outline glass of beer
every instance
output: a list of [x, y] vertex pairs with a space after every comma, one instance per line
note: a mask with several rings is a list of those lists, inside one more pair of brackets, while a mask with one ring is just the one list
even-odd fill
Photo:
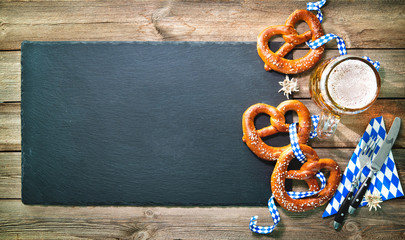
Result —
[[326, 60], [315, 69], [310, 78], [310, 93], [313, 100], [322, 110], [319, 123], [317, 130], [318, 138], [324, 139], [333, 135], [336, 129], [342, 115], [349, 114], [357, 114], [364, 111], [370, 107], [376, 100], [380, 90], [380, 77], [378, 72], [370, 62], [363, 58], [349, 55], [344, 55]]

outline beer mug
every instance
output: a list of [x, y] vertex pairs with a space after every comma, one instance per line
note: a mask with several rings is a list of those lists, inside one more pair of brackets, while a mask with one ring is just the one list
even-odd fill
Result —
[[322, 110], [317, 130], [318, 138], [324, 139], [333, 135], [336, 129], [342, 115], [349, 114], [357, 114], [364, 111], [370, 107], [376, 100], [380, 90], [380, 77], [378, 72], [370, 62], [363, 58], [349, 55], [344, 55], [329, 59], [320, 64], [312, 73], [310, 79], [310, 93], [313, 100]]

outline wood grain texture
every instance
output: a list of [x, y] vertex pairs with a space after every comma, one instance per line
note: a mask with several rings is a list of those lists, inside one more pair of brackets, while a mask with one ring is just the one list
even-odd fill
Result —
[[[356, 56], [367, 56], [374, 60], [379, 61], [381, 65], [379, 73], [381, 80], [381, 86], [379, 98], [405, 98], [405, 83], [404, 79], [405, 69], [405, 50], [391, 50], [372, 49], [374, 50], [366, 49], [350, 49], [347, 53]], [[303, 73], [291, 76], [298, 80], [299, 86], [299, 91], [293, 94], [293, 98], [307, 98], [310, 96], [309, 89], [309, 82], [311, 71], [308, 71]], [[322, 62], [323, 60], [338, 56], [339, 54], [337, 50], [329, 49], [325, 51], [323, 59], [318, 64]], [[298, 58], [304, 56], [307, 51], [301, 50], [296, 50], [294, 53], [294, 58]]]
[[[255, 215], [259, 216], [258, 224], [271, 226], [272, 222], [266, 206], [260, 207], [231, 207], [223, 208], [219, 207], [203, 208], [194, 207], [188, 208], [170, 207], [88, 207], [30, 206], [24, 205], [18, 200], [2, 200], [0, 207], [0, 238], [5, 239], [249, 239], [266, 238], [270, 236], [262, 236], [250, 232], [248, 226], [250, 217]], [[366, 208], [362, 208], [353, 216], [348, 217], [342, 230], [338, 231], [333, 230], [333, 217], [321, 218], [324, 206], [305, 213], [294, 213], [286, 211], [280, 208], [281, 221], [270, 237], [281, 239], [373, 239], [400, 239], [404, 237], [405, 225], [403, 220], [404, 208], [402, 207], [403, 199], [394, 199], [382, 203], [382, 209], [376, 212], [371, 212]]]
[[20, 95], [21, 93], [20, 89], [21, 87], [21, 66], [20, 61], [21, 55], [20, 51], [0, 51], [0, 102], [20, 101], [21, 97]]
[[16, 151], [21, 150], [21, 130], [20, 103], [0, 103], [0, 151]]
[[[0, 198], [4, 198], [0, 202], [0, 239], [131, 239], [254, 239], [261, 236], [251, 233], [248, 229], [248, 223], [250, 216], [259, 215], [259, 224], [268, 225], [272, 224], [265, 206], [261, 207], [217, 207], [193, 208], [169, 207], [74, 207], [40, 206], [23, 205], [20, 200], [4, 200], [12, 198], [20, 198], [20, 153], [0, 153]], [[279, 208], [282, 220], [275, 231], [271, 236], [275, 238], [292, 239], [324, 239], [324, 235], [331, 239], [345, 239], [351, 237], [358, 239], [379, 239], [389, 236], [393, 239], [399, 239], [404, 237], [405, 223], [401, 220], [405, 212], [402, 199], [389, 200], [381, 204], [382, 208], [377, 212], [369, 212], [366, 207], [361, 209], [355, 215], [348, 218], [342, 230], [337, 232], [332, 229], [333, 217], [322, 219], [321, 215], [324, 210], [324, 206], [305, 213], [292, 213]], [[320, 157], [328, 157], [336, 160], [343, 170], [354, 149], [322, 149], [316, 149]], [[397, 149], [393, 151], [402, 185], [404, 185], [405, 173], [405, 149]], [[309, 234], [302, 235], [302, 229], [306, 229]], [[293, 190], [303, 190], [299, 186]]]
[[[18, 200], [1, 200], [0, 205], [0, 238], [5, 239], [95, 239], [219, 239], [253, 239], [260, 236], [247, 231], [248, 219], [254, 215], [259, 215], [259, 224], [271, 224], [266, 207], [237, 207], [185, 208], [173, 207], [169, 208], [161, 207], [74, 207], [32, 206], [24, 205]], [[335, 232], [332, 228], [333, 218], [321, 219], [324, 206], [306, 213], [293, 213], [280, 209], [282, 221], [271, 236], [275, 238], [292, 239], [324, 239], [325, 234], [330, 239], [344, 239], [350, 237], [355, 237], [361, 239], [377, 239], [389, 236], [393, 239], [401, 239], [405, 226], [401, 219], [405, 211], [401, 206], [403, 198], [383, 202], [381, 211], [375, 212], [369, 212], [365, 207], [349, 218], [341, 231]], [[7, 165], [0, 174], [1, 179], [10, 178], [9, 186], [18, 185], [19, 181], [18, 175], [19, 153], [2, 153], [0, 157], [0, 169]], [[349, 149], [317, 149], [319, 156], [335, 158], [340, 166], [345, 165], [353, 150]], [[394, 151], [400, 178], [404, 179], [405, 166], [404, 149]], [[17, 189], [0, 189], [9, 193], [2, 198], [18, 198]], [[311, 233], [302, 235], [301, 228]]]
[[[21, 152], [0, 152], [0, 198], [8, 199], [21, 198]], [[344, 148], [340, 149], [336, 148], [315, 148], [320, 158], [330, 158], [336, 161], [343, 171], [344, 170], [352, 154], [353, 154], [354, 148]], [[405, 186], [405, 149], [394, 149], [393, 154], [401, 182], [402, 185]], [[305, 190], [305, 185], [300, 183], [300, 181], [296, 181], [293, 185], [294, 186], [294, 190], [301, 191]]]
[[21, 152], [0, 152], [0, 199], [21, 198]]
[[[378, 116], [383, 116], [384, 118], [387, 130], [391, 126], [393, 119], [397, 116], [405, 120], [405, 99], [379, 99], [365, 112], [355, 115], [349, 115], [343, 116], [336, 132], [332, 138], [323, 141], [316, 139], [309, 142], [314, 147], [355, 147], [371, 119]], [[0, 150], [5, 151], [17, 151], [21, 150], [21, 137], [20, 133], [21, 129], [20, 110], [20, 103], [4, 103], [0, 105], [0, 117], [3, 121], [0, 122], [0, 127], [3, 129], [0, 132]], [[394, 146], [394, 148], [405, 148], [405, 127], [402, 127], [398, 137]], [[302, 101], [308, 108], [312, 114], [318, 114], [320, 111], [313, 101], [309, 99], [303, 99]]]
[[[259, 238], [294, 239], [405, 239], [405, 225], [403, 219], [405, 215], [404, 198], [383, 202], [381, 211], [369, 212], [365, 207], [349, 218], [341, 231], [335, 232], [332, 227], [333, 218], [321, 219], [324, 207], [305, 213], [298, 214], [281, 210], [281, 222], [271, 236], [261, 236], [251, 233], [248, 229], [249, 217], [259, 215], [259, 225], [272, 224], [266, 207], [210, 208], [150, 207], [64, 207], [26, 206], [20, 202], [20, 152], [1, 152], [0, 157], [0, 239], [255, 239]], [[45, 1], [12, 1], [0, 0], [0, 102], [11, 102], [20, 101], [20, 52], [3, 50], [19, 50], [22, 40], [53, 41], [57, 40], [76, 41], [224, 41], [255, 41], [259, 32], [268, 26], [282, 24], [294, 9], [304, 8], [307, 1], [281, 1], [277, 0], [261, 1], [125, 1], [81, 1], [77, 0]], [[328, 2], [322, 10], [325, 17], [323, 27], [326, 33], [334, 33], [344, 38], [349, 48], [349, 54], [366, 55], [381, 62], [381, 75], [383, 82], [379, 101], [369, 110], [362, 114], [343, 118], [336, 135], [330, 140], [322, 142], [316, 140], [311, 143], [321, 157], [331, 156], [342, 166], [346, 165], [356, 143], [371, 117], [383, 115], [388, 129], [395, 115], [404, 118], [404, 64], [405, 2], [401, 0], [343, 0]], [[1, 103], [0, 108], [0, 151], [20, 151], [20, 105], [16, 103]], [[403, 126], [394, 153], [403, 187], [405, 177], [404, 128]], [[309, 99], [308, 84], [309, 72], [298, 76], [301, 91], [293, 96], [302, 99], [313, 112], [317, 110]], [[336, 43], [332, 41], [327, 46], [326, 57], [337, 56]], [[296, 56], [302, 56], [307, 50], [296, 50]], [[306, 29], [305, 23], [297, 27], [300, 32]]]
[[[405, 98], [405, 81], [403, 81], [403, 76], [405, 73], [405, 50], [400, 49], [394, 50], [374, 50], [354, 49], [349, 51], [349, 54], [360, 56], [366, 55], [381, 62], [380, 74], [382, 82], [382, 86], [379, 98]], [[20, 61], [21, 53], [18, 51], [0, 51], [0, 102], [21, 101], [21, 95], [20, 88], [21, 86], [21, 66]], [[309, 81], [310, 71], [304, 73], [291, 76], [298, 80], [300, 92], [292, 94], [294, 98], [309, 98]], [[330, 49], [325, 52], [324, 60], [325, 59], [338, 55], [338, 51]], [[307, 50], [296, 50], [294, 53], [294, 58], [299, 58], [306, 54]]]
[[[316, 138], [311, 142], [312, 146], [319, 147], [355, 147], [362, 136], [370, 120], [376, 117], [383, 116], [386, 128], [388, 132], [395, 117], [400, 117], [402, 120], [402, 124], [404, 124], [405, 115], [404, 100], [402, 99], [378, 99], [369, 109], [362, 113], [355, 115], [343, 115], [334, 135], [330, 139], [322, 140]], [[405, 127], [402, 126], [394, 147], [395, 148], [405, 148]], [[312, 114], [319, 114], [320, 112], [319, 108], [314, 104], [312, 100], [301, 100], [308, 108]]]
[[[162, 1], [158, 0], [150, 1], [91, 1], [0, 1], [0, 50], [20, 49], [21, 40], [44, 41], [98, 40], [158, 41], [162, 40], [179, 41], [256, 41], [257, 34], [268, 26], [283, 24], [289, 15], [296, 9], [303, 9], [307, 6], [305, 1], [280, 1], [276, 0], [262, 1]], [[404, 48], [405, 20], [402, 16], [405, 6], [403, 0], [393, 0], [388, 3], [384, 0], [364, 1], [344, 1], [329, 1], [322, 10], [325, 17], [323, 25], [324, 30], [341, 36], [346, 42], [349, 48]], [[336, 43], [332, 42], [327, 46], [336, 47]]]

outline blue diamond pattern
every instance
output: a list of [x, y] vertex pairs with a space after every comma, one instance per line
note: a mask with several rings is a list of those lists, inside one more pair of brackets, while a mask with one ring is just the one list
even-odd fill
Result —
[[[379, 172], [383, 174], [376, 174], [371, 183], [369, 189], [371, 191], [377, 190], [380, 192], [385, 188], [384, 192], [388, 191], [387, 196], [382, 196], [383, 201], [404, 196], [403, 190], [399, 179], [393, 156], [392, 151]], [[360, 147], [361, 141], [360, 141], [349, 162], [342, 177], [341, 182], [334, 196], [327, 206], [322, 216], [325, 217], [336, 214], [341, 204], [348, 193], [348, 189], [346, 189], [346, 185], [349, 186], [354, 177], [354, 174], [359, 171], [359, 167], [356, 165], [358, 156], [355, 154], [360, 152]], [[385, 125], [382, 117], [377, 117], [379, 118], [372, 119], [367, 127], [365, 132], [362, 137], [362, 141], [367, 141], [370, 137], [374, 138], [378, 136], [382, 139], [384, 139], [386, 135]], [[363, 181], [370, 171], [366, 166], [362, 171], [362, 175], [360, 181]], [[375, 152], [377, 153], [383, 141], [380, 141], [378, 146]], [[362, 202], [359, 206], [365, 206], [367, 202]], [[385, 175], [386, 172], [390, 174]], [[340, 204], [336, 204], [337, 201]]]

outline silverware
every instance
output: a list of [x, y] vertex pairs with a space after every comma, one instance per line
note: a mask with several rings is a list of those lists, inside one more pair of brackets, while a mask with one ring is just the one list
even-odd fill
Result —
[[351, 214], [353, 214], [360, 204], [368, 188], [371, 181], [374, 176], [381, 168], [383, 164], [386, 160], [389, 153], [398, 135], [401, 123], [401, 118], [396, 117], [387, 136], [377, 154], [373, 159], [370, 165], [370, 172], [367, 177], [363, 182], [360, 188], [351, 202], [348, 212]]
[[358, 160], [360, 164], [359, 171], [353, 181], [350, 188], [349, 192], [346, 196], [339, 209], [334, 219], [334, 229], [340, 228], [343, 224], [344, 219], [347, 212], [349, 208], [351, 200], [353, 196], [354, 191], [357, 189], [360, 178], [362, 172], [364, 167], [370, 163], [372, 155], [376, 148], [380, 139], [374, 138], [370, 138], [366, 143], [363, 139], [360, 146], [361, 151], [359, 154]]

